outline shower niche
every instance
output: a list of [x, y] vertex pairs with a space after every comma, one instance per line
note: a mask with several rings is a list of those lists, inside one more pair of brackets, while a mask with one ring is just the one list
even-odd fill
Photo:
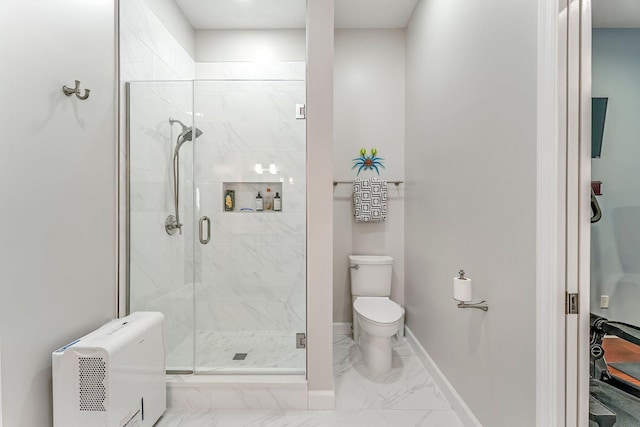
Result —
[[[305, 374], [306, 350], [296, 348], [296, 334], [306, 332], [306, 122], [295, 118], [296, 105], [305, 103], [305, 80], [197, 80], [178, 81], [129, 82], [127, 94], [127, 311], [159, 311], [165, 315], [165, 341], [168, 372], [193, 374]], [[178, 216], [180, 227], [171, 235], [164, 230], [168, 215]], [[263, 211], [255, 211], [258, 190], [263, 198]], [[270, 167], [257, 171], [256, 158]], [[280, 201], [280, 211], [275, 210], [276, 192]], [[227, 208], [227, 195], [232, 195], [231, 208]], [[247, 355], [242, 359], [234, 359], [235, 353]]]
[[263, 213], [278, 213], [283, 211], [283, 187], [282, 182], [223, 182], [223, 193], [224, 197], [222, 203], [224, 212], [233, 212], [248, 213], [252, 212]]

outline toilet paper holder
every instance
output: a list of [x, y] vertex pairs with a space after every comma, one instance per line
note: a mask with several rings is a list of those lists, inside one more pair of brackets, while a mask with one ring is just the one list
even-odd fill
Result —
[[[488, 311], [488, 305], [485, 300], [480, 301], [482, 302], [476, 303], [468, 303], [459, 300], [458, 305], [457, 303], [458, 308], [462, 308], [464, 309], [468, 308], [479, 309], [484, 311]], [[459, 275], [458, 279], [464, 280], [466, 278], [464, 277], [465, 273], [462, 269], [459, 271]], [[456, 280], [455, 278], [454, 281]], [[470, 293], [469, 296], [471, 295]]]
[[484, 299], [483, 301], [482, 301], [478, 303], [466, 303], [461, 301], [457, 304], [458, 308], [473, 308], [482, 310], [486, 312], [489, 308], [488, 305]]

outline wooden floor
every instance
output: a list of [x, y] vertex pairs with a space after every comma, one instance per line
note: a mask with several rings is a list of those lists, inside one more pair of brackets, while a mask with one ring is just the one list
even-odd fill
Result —
[[[605, 351], [605, 356], [607, 363], [626, 362], [640, 362], [640, 347], [616, 337], [605, 337], [603, 340], [603, 347]], [[636, 385], [640, 386], [640, 380], [630, 376], [610, 366], [609, 367], [609, 371], [613, 375]]]

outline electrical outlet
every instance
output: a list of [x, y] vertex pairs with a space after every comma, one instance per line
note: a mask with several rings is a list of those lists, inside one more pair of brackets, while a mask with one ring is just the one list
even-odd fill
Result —
[[601, 295], [600, 300], [600, 308], [605, 309], [609, 308], [609, 296], [607, 295]]

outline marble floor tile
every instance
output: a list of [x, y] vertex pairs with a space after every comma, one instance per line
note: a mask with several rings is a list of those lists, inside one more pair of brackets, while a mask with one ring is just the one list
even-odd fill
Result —
[[385, 421], [388, 426], [420, 427], [463, 427], [462, 423], [456, 414], [451, 408], [444, 410], [383, 410], [383, 416]]
[[283, 425], [285, 413], [284, 411], [250, 410], [221, 410], [199, 411], [184, 411], [168, 409], [164, 416], [155, 424], [155, 427], [229, 427], [252, 426], [278, 426]]
[[380, 411], [355, 410], [343, 411], [335, 410], [337, 411], [287, 411], [284, 418], [285, 423], [284, 426], [299, 427], [390, 427], [384, 418], [384, 414]]
[[405, 339], [394, 342], [393, 370], [386, 374], [375, 374], [364, 366], [358, 347], [350, 336], [334, 336], [334, 377], [336, 396], [336, 411], [276, 410], [215, 410], [205, 411], [169, 409], [155, 427], [238, 427], [242, 426], [269, 427], [437, 427], [462, 427], [462, 423], [440, 391], [428, 372]]
[[169, 410], [154, 427], [239, 427], [243, 426], [266, 427], [408, 427], [463, 427], [453, 410], [365, 410], [305, 411], [222, 410], [183, 412], [175, 410]]
[[379, 409], [452, 409], [436, 385], [434, 381], [417, 356], [392, 356], [392, 371], [386, 374], [377, 374], [372, 372], [364, 365], [357, 345], [347, 336], [348, 341], [342, 338], [338, 346], [334, 347], [334, 382], [336, 393], [336, 409], [358, 409], [362, 408]]

